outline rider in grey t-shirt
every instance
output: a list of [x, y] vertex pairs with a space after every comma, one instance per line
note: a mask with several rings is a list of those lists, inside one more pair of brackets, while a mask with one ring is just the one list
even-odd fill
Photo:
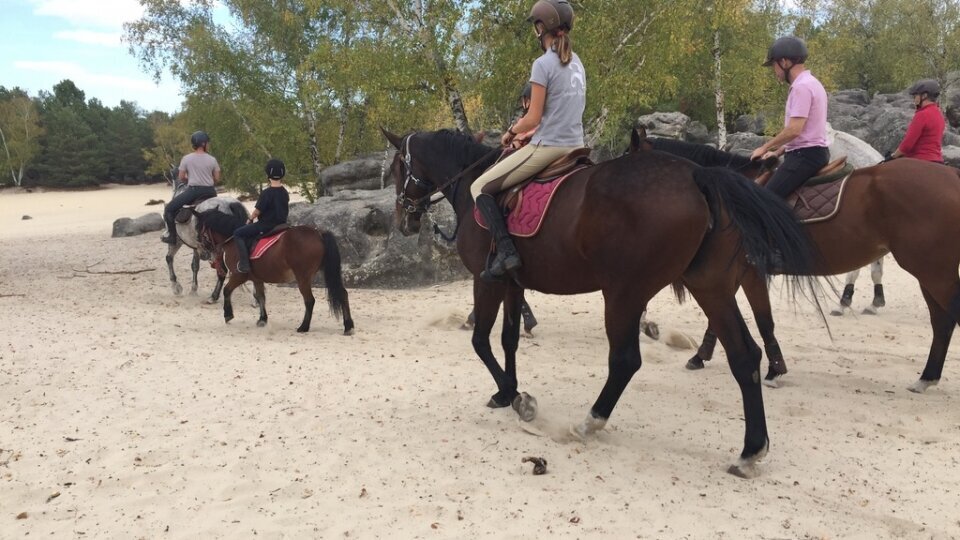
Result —
[[544, 86], [547, 93], [541, 122], [531, 142], [536, 145], [563, 147], [581, 147], [584, 143], [582, 120], [586, 97], [586, 76], [584, 68], [577, 54], [572, 52], [572, 59], [565, 67], [561, 62], [556, 50], [549, 49], [533, 63], [530, 82]]
[[217, 195], [214, 185], [220, 180], [220, 167], [215, 158], [207, 153], [210, 138], [204, 131], [197, 131], [191, 135], [191, 143], [195, 151], [183, 157], [179, 169], [178, 181], [187, 181], [187, 187], [180, 193], [174, 196], [164, 211], [164, 220], [166, 224], [166, 235], [161, 237], [162, 242], [174, 245], [178, 242], [174, 220], [176, 215], [184, 205], [191, 204], [200, 199], [213, 197]]

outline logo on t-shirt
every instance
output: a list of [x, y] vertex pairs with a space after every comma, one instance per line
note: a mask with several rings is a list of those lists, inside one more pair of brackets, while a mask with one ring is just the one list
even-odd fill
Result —
[[577, 88], [582, 93], [585, 89], [585, 76], [583, 68], [579, 63], [573, 63], [573, 62], [568, 65], [573, 72], [570, 79], [571, 88]]

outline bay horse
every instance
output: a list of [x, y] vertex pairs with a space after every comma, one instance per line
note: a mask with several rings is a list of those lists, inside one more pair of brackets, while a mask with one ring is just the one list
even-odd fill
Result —
[[239, 273], [235, 271], [238, 258], [235, 243], [231, 241], [234, 230], [245, 223], [232, 216], [210, 211], [197, 213], [201, 228], [201, 244], [204, 250], [223, 258], [226, 268], [230, 269], [229, 279], [223, 289], [225, 322], [229, 323], [234, 317], [231, 299], [232, 291], [248, 280], [254, 283], [254, 295], [259, 306], [260, 316], [257, 322], [258, 327], [265, 326], [268, 319], [265, 307], [265, 294], [264, 283], [289, 283], [295, 281], [303, 298], [305, 309], [301, 325], [297, 328], [297, 332], [307, 332], [310, 328], [315, 301], [312, 291], [313, 277], [322, 267], [330, 312], [338, 319], [343, 318], [344, 335], [352, 335], [355, 326], [350, 311], [348, 294], [343, 284], [341, 257], [335, 236], [329, 231], [318, 232], [315, 228], [304, 226], [292, 226], [285, 229], [273, 245], [260, 257], [251, 261], [251, 273]]
[[[525, 288], [551, 294], [566, 295], [602, 291], [605, 303], [604, 318], [609, 347], [607, 380], [584, 420], [571, 428], [572, 435], [583, 440], [604, 427], [629, 381], [641, 366], [640, 320], [650, 298], [672, 283], [678, 295], [686, 288], [703, 308], [727, 351], [730, 368], [742, 394], [745, 424], [744, 446], [739, 458], [727, 471], [746, 478], [756, 474], [756, 461], [766, 453], [769, 444], [759, 373], [761, 353], [746, 326], [734, 298], [739, 279], [729, 262], [743, 250], [763, 269], [778, 249], [784, 259], [801, 267], [812, 263], [812, 251], [803, 231], [783, 202], [743, 177], [722, 168], [704, 168], [661, 152], [626, 155], [573, 173], [553, 195], [551, 206], [536, 237], [514, 239], [524, 266], [508, 281], [488, 282], [479, 279], [491, 246], [491, 234], [476, 223], [469, 186], [500, 154], [466, 135], [447, 130], [411, 133], [401, 137], [382, 130], [396, 150], [390, 169], [396, 189], [396, 225], [404, 236], [418, 233], [423, 215], [438, 198], [447, 198], [458, 218], [457, 248], [463, 263], [473, 275], [475, 320], [471, 343], [498, 387], [486, 406], [493, 408], [513, 406], [527, 421], [535, 416], [535, 400], [518, 390], [516, 359], [520, 328], [520, 306]], [[502, 344], [505, 360], [503, 368], [493, 354], [489, 337], [502, 302], [503, 312]]]
[[[920, 394], [940, 381], [949, 344], [955, 327], [960, 321], [960, 218], [960, 170], [940, 164], [906, 158], [900, 158], [883, 164], [857, 169], [850, 175], [843, 197], [843, 204], [833, 219], [804, 225], [818, 253], [812, 273], [823, 276], [840, 274], [858, 269], [890, 253], [901, 267], [917, 279], [930, 316], [933, 338], [926, 364], [918, 380], [907, 388]], [[752, 162], [747, 158], [701, 145], [666, 139], [647, 138], [644, 131], [635, 130], [631, 136], [630, 151], [657, 150], [685, 158], [704, 166], [715, 165], [734, 168], [752, 179], [771, 174], [766, 164]], [[770, 366], [768, 381], [787, 371], [775, 337], [768, 292], [763, 277], [743, 263], [743, 288], [756, 317], [757, 323], [767, 349]], [[712, 355], [716, 342], [711, 322], [700, 350], [688, 363], [688, 367], [701, 367]], [[803, 272], [788, 266], [792, 273]]]
[[[186, 246], [193, 251], [191, 265], [192, 275], [190, 295], [195, 296], [198, 290], [198, 276], [201, 258], [198, 223], [195, 217], [191, 215], [190, 219], [183, 223], [176, 222], [177, 243], [169, 244], [165, 258], [173, 293], [178, 296], [182, 294], [183, 288], [179, 282], [173, 264], [175, 256], [182, 247]], [[218, 196], [200, 202], [194, 207], [200, 212], [215, 210], [225, 214], [230, 214], [245, 222], [249, 215], [243, 204], [235, 198]], [[218, 302], [225, 280], [226, 273], [218, 271], [216, 284], [206, 303], [211, 304]], [[187, 187], [187, 183], [174, 181], [172, 197], [176, 196]]]

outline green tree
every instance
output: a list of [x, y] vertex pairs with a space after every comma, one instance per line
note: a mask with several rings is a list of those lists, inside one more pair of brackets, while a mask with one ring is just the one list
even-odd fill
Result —
[[16, 88], [8, 90], [0, 86], [0, 142], [3, 148], [3, 152], [0, 156], [0, 163], [5, 171], [9, 170], [11, 182], [17, 186], [22, 185], [26, 169], [39, 152], [39, 139], [43, 134], [35, 104], [23, 90]]

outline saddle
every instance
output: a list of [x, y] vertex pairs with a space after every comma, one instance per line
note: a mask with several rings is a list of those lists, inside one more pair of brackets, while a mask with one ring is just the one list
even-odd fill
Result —
[[174, 218], [176, 223], [182, 224], [187, 223], [192, 215], [192, 209], [199, 205], [201, 203], [209, 199], [217, 197], [215, 195], [202, 195], [192, 203], [188, 205], [184, 205], [177, 213]]
[[855, 169], [851, 164], [846, 163], [845, 156], [831, 162], [788, 197], [786, 202], [793, 210], [798, 220], [802, 223], [811, 223], [825, 221], [834, 217], [839, 210], [842, 197], [847, 181]]
[[568, 175], [576, 169], [592, 166], [594, 162], [590, 159], [591, 148], [583, 147], [571, 151], [552, 162], [544, 169], [513, 187], [497, 195], [498, 202], [506, 213], [512, 212], [518, 204], [521, 194], [528, 185], [532, 183], [546, 184], [554, 181], [563, 176]]
[[854, 169], [853, 165], [847, 163], [847, 157], [843, 156], [830, 162], [802, 185], [805, 186], [811, 186], [833, 182], [852, 173]]
[[288, 224], [284, 223], [277, 226], [258, 237], [252, 243], [250, 255], [251, 260], [258, 259], [264, 255], [270, 247], [274, 245], [290, 227]]

